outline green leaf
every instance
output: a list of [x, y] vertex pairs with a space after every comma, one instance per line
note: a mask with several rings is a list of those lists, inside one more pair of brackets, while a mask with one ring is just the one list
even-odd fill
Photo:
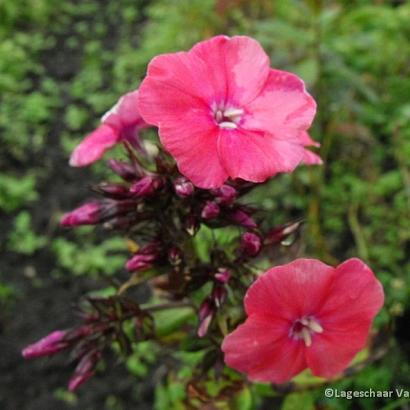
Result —
[[252, 410], [253, 408], [253, 404], [252, 395], [250, 389], [246, 386], [240, 393], [236, 395], [234, 399], [232, 400], [231, 407], [234, 410]]
[[297, 393], [292, 393], [286, 396], [284, 402], [282, 403], [281, 410], [315, 410], [314, 398], [311, 392], [299, 392]]
[[174, 331], [179, 330], [182, 325], [187, 323], [192, 322], [195, 316], [193, 310], [190, 308], [178, 308], [172, 309], [164, 310], [153, 313], [155, 325], [156, 333], [159, 337], [164, 337], [169, 335], [173, 333]]

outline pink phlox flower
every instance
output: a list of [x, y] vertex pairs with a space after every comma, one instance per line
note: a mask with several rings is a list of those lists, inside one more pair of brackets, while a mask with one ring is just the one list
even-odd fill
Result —
[[228, 177], [239, 178], [253, 182], [261, 182], [280, 172], [291, 172], [301, 163], [319, 163], [306, 148], [305, 133], [312, 123], [316, 110], [316, 102], [306, 91], [303, 81], [295, 75], [288, 72], [270, 68], [269, 58], [256, 40], [245, 36], [228, 37], [220, 35], [197, 44], [189, 51], [156, 56], [149, 64], [147, 75], [139, 88], [138, 108], [145, 122], [158, 127], [161, 142], [176, 160], [180, 171], [196, 185], [203, 188], [221, 187]]
[[106, 151], [123, 141], [127, 141], [137, 148], [141, 149], [141, 146], [138, 133], [142, 129], [148, 126], [138, 112], [137, 105], [138, 89], [123, 95], [116, 104], [102, 117], [100, 126], [94, 131], [85, 137], [83, 141], [76, 147], [71, 156], [69, 165], [79, 167], [86, 166], [102, 158]]
[[224, 339], [222, 347], [227, 365], [246, 374], [250, 380], [263, 382], [284, 383], [308, 367], [314, 375], [329, 378], [335, 377], [347, 367], [357, 353], [365, 347], [372, 321], [382, 306], [384, 299], [383, 288], [368, 266], [358, 259], [352, 258], [334, 268], [314, 259], [299, 259], [289, 264], [272, 268], [258, 278], [247, 291], [244, 302], [247, 315], [246, 321]]

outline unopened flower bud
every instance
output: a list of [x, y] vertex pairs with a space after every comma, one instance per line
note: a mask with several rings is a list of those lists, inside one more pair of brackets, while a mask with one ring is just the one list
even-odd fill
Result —
[[95, 187], [96, 191], [101, 193], [105, 196], [111, 198], [117, 199], [121, 199], [126, 198], [130, 196], [129, 190], [127, 186], [121, 184], [111, 183], [102, 183]]
[[92, 326], [88, 325], [82, 325], [84, 326], [77, 327], [70, 330], [66, 332], [66, 334], [64, 340], [68, 342], [68, 343], [72, 343], [77, 341], [82, 338], [87, 336], [94, 332]]
[[250, 256], [252, 257], [257, 255], [260, 251], [262, 246], [262, 242], [260, 237], [256, 234], [251, 232], [246, 232], [242, 235], [240, 249], [245, 255]]
[[140, 271], [148, 269], [152, 266], [152, 262], [154, 262], [157, 256], [153, 254], [150, 254], [146, 255], [137, 253], [137, 254], [133, 256], [130, 260], [127, 261], [126, 265], [126, 269], [131, 272], [138, 271]]
[[89, 202], [70, 212], [64, 214], [60, 221], [60, 225], [65, 227], [69, 227], [83, 225], [95, 224], [101, 221], [101, 203], [97, 202]]
[[51, 356], [68, 347], [69, 343], [64, 339], [66, 335], [66, 331], [57, 330], [51, 333], [33, 344], [28, 346], [23, 349], [22, 354], [25, 359], [28, 359], [45, 356]]
[[126, 199], [124, 200], [106, 200], [101, 204], [100, 221], [106, 221], [117, 216], [126, 214], [132, 210], [136, 209], [136, 204], [135, 200]]
[[69, 381], [68, 390], [72, 392], [79, 388], [79, 387], [87, 381], [92, 377], [94, 376], [95, 372], [93, 371], [89, 371], [89, 372], [81, 374], [74, 374]]
[[229, 270], [224, 268], [220, 268], [216, 274], [214, 275], [215, 279], [224, 284], [226, 284], [229, 280], [231, 276], [231, 274]]
[[171, 264], [171, 265], [175, 266], [180, 264], [182, 260], [182, 252], [179, 248], [175, 247], [173, 247], [169, 250], [168, 254], [168, 258]]
[[199, 337], [204, 337], [206, 334], [210, 325], [212, 320], [215, 313], [215, 309], [213, 304], [210, 298], [206, 298], [203, 302], [200, 307], [199, 314], [199, 327], [197, 333]]
[[225, 287], [220, 285], [214, 287], [211, 297], [216, 307], [219, 308], [221, 307], [225, 300], [227, 295], [227, 291]]
[[145, 176], [131, 186], [130, 191], [133, 195], [133, 196], [140, 197], [144, 197], [152, 195], [161, 185], [161, 181], [159, 178], [150, 176]]
[[189, 180], [184, 177], [180, 177], [175, 180], [174, 184], [174, 188], [177, 195], [182, 198], [188, 197], [192, 195], [194, 191], [194, 186]]
[[215, 196], [218, 203], [227, 205], [232, 204], [235, 200], [237, 196], [237, 192], [235, 188], [229, 185], [224, 184], [226, 185], [223, 185], [219, 188], [214, 191]]
[[205, 205], [202, 210], [201, 215], [202, 218], [207, 220], [216, 218], [219, 214], [220, 212], [220, 208], [218, 204], [212, 201], [208, 201]]
[[190, 234], [188, 235], [194, 236], [198, 231], [200, 226], [199, 222], [195, 216], [191, 214], [186, 218], [184, 225], [185, 230]]
[[162, 246], [160, 241], [156, 240], [153, 240], [153, 241], [147, 244], [141, 248], [138, 252], [138, 253], [147, 255], [152, 254], [158, 254], [161, 247]]
[[139, 177], [134, 166], [131, 164], [111, 159], [107, 161], [108, 165], [112, 170], [115, 173], [120, 176], [123, 180], [128, 181], [133, 181]]
[[256, 228], [257, 226], [256, 222], [254, 221], [249, 212], [246, 211], [239, 208], [238, 208], [229, 213], [227, 217], [230, 221], [238, 225], [248, 228]]
[[303, 220], [298, 220], [296, 221], [277, 226], [268, 232], [265, 238], [264, 243], [270, 245], [278, 244], [284, 240], [287, 237], [298, 231], [302, 224], [303, 224]]
[[152, 263], [157, 259], [159, 254], [160, 244], [158, 241], [154, 241], [146, 245], [139, 250], [126, 264], [127, 270], [132, 271], [141, 271], [152, 267]]
[[68, 387], [69, 391], [74, 391], [93, 376], [95, 373], [95, 368], [97, 364], [101, 357], [101, 352], [93, 352], [87, 354], [82, 357], [75, 370], [74, 374], [70, 380]]
[[85, 373], [89, 372], [95, 366], [96, 362], [100, 357], [100, 356], [99, 352], [94, 351], [89, 353], [88, 353], [82, 357], [76, 367], [76, 373], [84, 374]]
[[136, 221], [137, 220], [136, 215], [124, 215], [126, 216], [121, 216], [115, 217], [111, 219], [108, 221], [104, 222], [103, 227], [106, 229], [125, 229], [131, 227]]

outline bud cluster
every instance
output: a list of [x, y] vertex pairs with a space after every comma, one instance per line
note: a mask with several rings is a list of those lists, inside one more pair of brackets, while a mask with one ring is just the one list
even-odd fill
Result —
[[[132, 274], [131, 278], [119, 288], [118, 295], [122, 294], [141, 279], [150, 279], [151, 291], [159, 291], [168, 300], [183, 300], [191, 302], [193, 294], [207, 283], [211, 283], [211, 289], [198, 308], [198, 321], [197, 336], [204, 337], [213, 329], [211, 325], [216, 315], [223, 312], [225, 302], [234, 283], [241, 283], [245, 263], [251, 259], [259, 256], [264, 249], [281, 243], [300, 227], [301, 222], [286, 224], [264, 232], [261, 228], [258, 218], [259, 209], [243, 204], [243, 197], [257, 185], [243, 180], [233, 180], [216, 189], [200, 189], [179, 173], [177, 167], [164, 152], [159, 149], [155, 156], [150, 156], [143, 150], [135, 150], [129, 143], [124, 143], [128, 157], [126, 161], [109, 160], [108, 165], [118, 180], [100, 183], [92, 187], [92, 191], [100, 195], [61, 217], [62, 227], [74, 227], [82, 225], [100, 225], [103, 229], [122, 232], [129, 239], [131, 253], [124, 269]], [[131, 342], [122, 330], [123, 320], [133, 319], [137, 337], [155, 336], [144, 328], [149, 316], [134, 303], [119, 296], [105, 299], [88, 299], [92, 310], [83, 314], [84, 324], [78, 328], [62, 331], [56, 331], [23, 350], [23, 355], [27, 358], [52, 355], [66, 349], [70, 350], [77, 367], [69, 384], [70, 390], [74, 390], [93, 375], [106, 347], [116, 340], [124, 352], [128, 351]], [[205, 262], [198, 257], [194, 243], [195, 237], [202, 226], [215, 229], [231, 226], [236, 228], [238, 232], [234, 253], [217, 245], [210, 252], [210, 262]]]
[[111, 297], [109, 298], [87, 298], [87, 305], [82, 308], [81, 313], [83, 323], [77, 327], [65, 330], [57, 330], [23, 349], [22, 353], [24, 358], [29, 359], [45, 356], [51, 356], [64, 350], [71, 350], [71, 360], [77, 364], [68, 385], [69, 390], [73, 391], [92, 377], [105, 349], [110, 346], [112, 342], [116, 341], [124, 352], [130, 351], [130, 341], [123, 328], [125, 320], [133, 320], [139, 336], [146, 337], [147, 326], [142, 326], [151, 319], [149, 314], [140, 309], [135, 302], [119, 297]]

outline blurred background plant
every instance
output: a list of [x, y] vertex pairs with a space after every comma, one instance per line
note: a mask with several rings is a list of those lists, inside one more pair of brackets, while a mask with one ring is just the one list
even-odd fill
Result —
[[[251, 35], [261, 42], [275, 67], [291, 71], [304, 78], [320, 109], [311, 135], [322, 144], [320, 153], [325, 162], [323, 167], [301, 168], [291, 175], [281, 175], [253, 192], [250, 199], [264, 206], [267, 220], [272, 226], [299, 217], [307, 218], [299, 252], [334, 264], [356, 254], [368, 263], [384, 284], [388, 302], [377, 323], [381, 326], [391, 323], [388, 354], [365, 369], [332, 385], [340, 389], [386, 389], [410, 386], [409, 284], [410, 262], [410, 3], [405, 1], [361, 0], [356, 1], [192, 0], [85, 0], [81, 1], [25, 0], [3, 0], [0, 4], [0, 193], [1, 239], [0, 292], [1, 370], [0, 405], [6, 409], [151, 409], [183, 409], [187, 391], [183, 382], [198, 359], [194, 353], [179, 354], [173, 359], [183, 364], [177, 372], [165, 374], [156, 364], [162, 356], [157, 346], [147, 341], [139, 345], [126, 362], [128, 372], [118, 365], [75, 395], [61, 388], [68, 374], [57, 361], [23, 364], [18, 350], [54, 328], [70, 326], [69, 305], [82, 295], [105, 286], [108, 295], [112, 286], [110, 273], [118, 269], [125, 259], [120, 238], [102, 236], [86, 227], [71, 233], [58, 228], [59, 216], [85, 199], [87, 188], [80, 181], [97, 181], [105, 172], [102, 166], [84, 170], [71, 170], [66, 162], [72, 149], [97, 123], [99, 118], [122, 94], [138, 85], [151, 58], [160, 53], [190, 48], [193, 43], [218, 33]], [[265, 385], [255, 385], [249, 390], [242, 390], [234, 401], [220, 408], [247, 409], [298, 409], [303, 402], [303, 409], [340, 409], [407, 408], [410, 399], [325, 399], [322, 388], [278, 394]], [[163, 318], [164, 334], [169, 336], [187, 317], [184, 311]], [[211, 383], [206, 388], [208, 394], [218, 396], [222, 387]]]

